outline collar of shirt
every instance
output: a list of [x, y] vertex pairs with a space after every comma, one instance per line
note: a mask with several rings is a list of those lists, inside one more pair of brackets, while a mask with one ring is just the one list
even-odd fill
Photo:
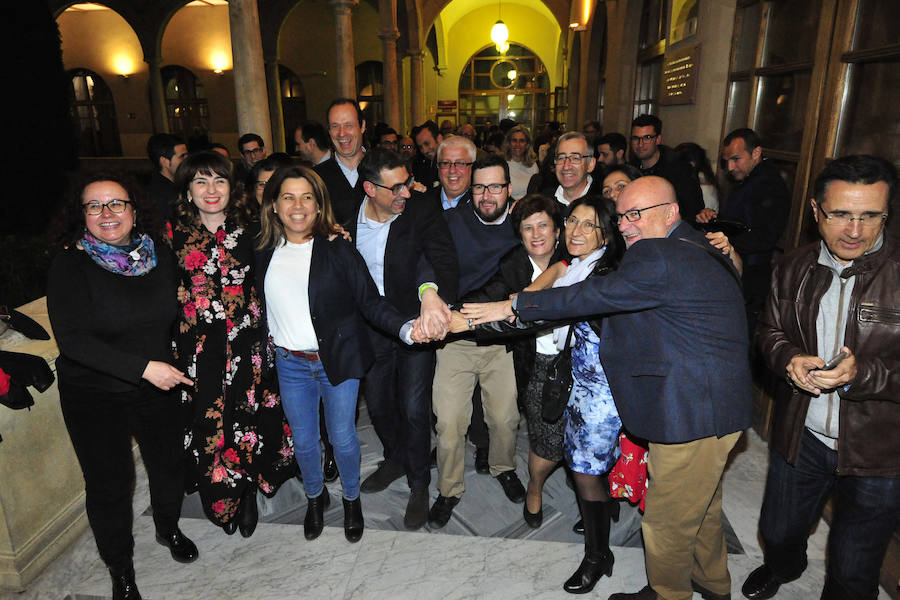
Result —
[[[555, 193], [555, 198], [564, 205], [568, 206], [570, 204], [570, 200], [566, 200], [564, 190], [562, 186], [563, 185], [559, 185]], [[588, 173], [584, 186], [581, 191], [574, 199], [577, 199], [587, 194], [587, 192], [591, 185], [593, 181], [592, 176]]]
[[454, 198], [449, 198], [446, 193], [444, 188], [442, 186], [440, 195], [441, 199], [442, 206], [444, 210], [448, 210], [454, 208], [458, 205], [460, 199], [465, 195], [465, 191], [461, 194]]
[[[820, 243], [820, 251], [817, 263], [829, 268], [839, 277], [844, 270], [853, 267], [853, 260], [846, 264], [842, 264], [832, 255], [823, 239]], [[871, 249], [864, 253], [864, 256], [880, 250], [884, 241], [884, 233], [882, 232]]]
[[359, 209], [357, 222], [358, 226], [363, 226], [369, 229], [375, 230], [388, 225], [394, 221], [400, 215], [393, 215], [391, 218], [384, 222], [376, 221], [378, 220], [368, 218], [365, 213], [369, 198], [365, 197]]
[[[316, 164], [316, 165], [324, 163], [332, 157], [332, 153], [330, 149], [325, 151], [325, 152], [320, 159]], [[338, 160], [339, 164], [341, 163]]]
[[[335, 161], [340, 168], [351, 187], [355, 187], [357, 183], [359, 175], [358, 172], [358, 168], [350, 169], [344, 165], [344, 164], [339, 158], [335, 156]], [[363, 147], [362, 151], [365, 153], [365, 149]]]

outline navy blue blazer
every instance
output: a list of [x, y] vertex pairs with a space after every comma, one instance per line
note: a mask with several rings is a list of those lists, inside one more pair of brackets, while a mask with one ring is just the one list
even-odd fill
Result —
[[[308, 292], [311, 317], [318, 342], [320, 359], [330, 383], [336, 385], [348, 379], [362, 378], [375, 360], [364, 320], [394, 337], [398, 335], [403, 324], [413, 317], [406, 317], [380, 295], [364, 261], [353, 245], [340, 237], [330, 242], [325, 237], [315, 236], [310, 267]], [[258, 291], [261, 299], [265, 300], [265, 277], [274, 249], [256, 252]]]
[[681, 443], [715, 435], [719, 437], [750, 427], [752, 415], [751, 385], [744, 301], [731, 264], [724, 265], [704, 249], [678, 239], [683, 238], [711, 248], [702, 234], [682, 221], [667, 238], [640, 240], [627, 250], [617, 271], [603, 277], [594, 277], [570, 286], [518, 295], [517, 311], [523, 320], [572, 318], [603, 313], [599, 354], [624, 427], [633, 434], [657, 443]]

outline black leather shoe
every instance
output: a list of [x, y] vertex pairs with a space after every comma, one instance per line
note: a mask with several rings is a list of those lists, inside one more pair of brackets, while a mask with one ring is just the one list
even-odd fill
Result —
[[526, 524], [533, 529], [541, 528], [543, 516], [542, 507], [535, 513], [529, 512], [526, 501], [523, 505], [523, 517]]
[[445, 526], [451, 517], [454, 508], [459, 502], [459, 498], [453, 497], [447, 497], [439, 495], [429, 512], [428, 519], [429, 525], [434, 528], [441, 528]]
[[326, 451], [324, 456], [323, 471], [323, 477], [325, 482], [328, 483], [334, 482], [338, 477], [339, 473], [334, 456], [333, 451]]
[[731, 596], [730, 592], [723, 594], [713, 592], [697, 582], [692, 580], [692, 590], [700, 594], [703, 600], [731, 600]]
[[488, 456], [489, 456], [489, 448], [476, 448], [475, 455], [475, 469], [478, 474], [490, 474], [490, 468]]
[[514, 470], [501, 472], [496, 478], [503, 488], [504, 492], [509, 500], [514, 503], [519, 503], [524, 502], [526, 492], [524, 487]]
[[360, 491], [364, 493], [373, 493], [383, 491], [394, 481], [405, 475], [405, 469], [403, 465], [393, 461], [385, 460], [380, 462], [378, 468], [363, 481], [360, 487]]
[[230, 520], [222, 525], [221, 526], [224, 532], [228, 535], [233, 535], [237, 531], [238, 525], [237, 521], [237, 517]]
[[330, 504], [330, 497], [326, 488], [323, 486], [322, 492], [317, 498], [308, 498], [307, 512], [304, 521], [304, 535], [307, 540], [314, 540], [322, 533], [324, 525], [324, 511]]
[[346, 539], [352, 543], [358, 542], [362, 537], [364, 529], [364, 521], [361, 506], [361, 500], [359, 498], [352, 500], [342, 499], [344, 510], [344, 530]]
[[255, 531], [258, 522], [257, 489], [255, 484], [247, 486], [248, 487], [241, 499], [240, 510], [237, 520], [238, 524], [238, 528], [242, 537], [249, 538]]
[[112, 581], [112, 596], [113, 600], [142, 600], [141, 596], [135, 582], [135, 575], [133, 567], [129, 567], [121, 569], [116, 569], [110, 568], [110, 573]]
[[609, 596], [608, 600], [657, 600], [658, 597], [655, 591], [648, 585], [639, 591], [634, 593], [616, 593]]
[[428, 520], [429, 508], [429, 495], [427, 487], [411, 488], [409, 498], [404, 517], [404, 525], [407, 530], [417, 530], [424, 526]]
[[576, 594], [581, 594], [588, 593], [593, 590], [596, 584], [602, 575], [611, 576], [613, 567], [614, 558], [611, 552], [597, 559], [584, 557], [579, 567], [571, 577], [564, 583], [563, 587], [566, 592]]
[[195, 561], [199, 555], [196, 545], [177, 528], [173, 533], [166, 535], [156, 534], [156, 541], [169, 549], [174, 560], [181, 563], [190, 563]]
[[752, 571], [745, 581], [741, 589], [743, 595], [750, 600], [763, 600], [774, 597], [782, 582], [777, 579], [769, 566], [764, 564], [753, 571]]
[[573, 526], [572, 528], [573, 532], [577, 534], [584, 535], [584, 524], [583, 519], [579, 519]]

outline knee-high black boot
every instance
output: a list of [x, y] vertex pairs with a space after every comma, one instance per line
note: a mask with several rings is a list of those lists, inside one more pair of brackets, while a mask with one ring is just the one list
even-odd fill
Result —
[[579, 567], [575, 572], [564, 584], [564, 590], [570, 593], [580, 594], [592, 591], [600, 577], [604, 575], [611, 576], [614, 561], [614, 557], [609, 547], [610, 518], [609, 509], [606, 501], [589, 501], [579, 499], [584, 523], [585, 534], [585, 555]]

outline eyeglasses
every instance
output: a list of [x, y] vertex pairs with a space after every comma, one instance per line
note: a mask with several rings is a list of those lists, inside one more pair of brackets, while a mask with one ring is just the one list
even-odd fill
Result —
[[438, 168], [442, 170], [448, 170], [452, 167], [460, 170], [473, 164], [473, 162], [453, 161], [438, 161], [437, 164]]
[[859, 222], [861, 227], [873, 227], [878, 225], [885, 221], [888, 216], [886, 213], [874, 212], [868, 212], [855, 216], [850, 213], [843, 211], [838, 211], [826, 212], [823, 208], [820, 202], [816, 201], [819, 210], [825, 218], [828, 225], [843, 227], [850, 225], [855, 221]]
[[670, 204], [672, 202], [666, 202], [639, 209], [633, 209], [629, 210], [624, 213], [616, 213], [617, 224], [624, 218], [629, 222], [634, 222], [640, 220], [642, 217], [642, 213], [651, 209]]
[[486, 190], [493, 194], [499, 194], [509, 183], [491, 183], [489, 184], [472, 184], [471, 189], [473, 194], [482, 195]]
[[253, 155], [262, 154], [265, 152], [265, 148], [262, 146], [251, 149], [241, 150], [241, 154], [246, 155]]
[[369, 182], [378, 187], [384, 189], [389, 190], [395, 197], [400, 195], [404, 189], [408, 190], [411, 189], [415, 181], [414, 176], [410, 176], [405, 182], [395, 184], [392, 186], [386, 186], [378, 183], [374, 181], [369, 180]]
[[566, 227], [570, 227], [576, 231], [579, 227], [588, 233], [594, 233], [600, 226], [592, 222], [586, 220], [580, 221], [576, 218], [572, 216], [568, 216], [564, 221]]
[[412, 150], [416, 147], [414, 145], [410, 144], [402, 144], [401, 146], [400, 144], [400, 149], [405, 150]]
[[630, 138], [631, 141], [635, 143], [644, 142], [649, 142], [658, 137], [658, 134], [646, 134], [642, 136], [638, 136], [632, 135]]
[[555, 156], [554, 161], [557, 164], [563, 164], [567, 159], [573, 165], [580, 165], [584, 159], [593, 157], [593, 155], [587, 154], [582, 155], [582, 154], [573, 153], [571, 154], [559, 154]]
[[89, 202], [82, 205], [83, 210], [87, 215], [94, 216], [100, 215], [104, 209], [108, 209], [111, 213], [120, 214], [124, 212], [127, 205], [132, 203], [130, 200], [113, 199], [105, 203], [95, 202]]

